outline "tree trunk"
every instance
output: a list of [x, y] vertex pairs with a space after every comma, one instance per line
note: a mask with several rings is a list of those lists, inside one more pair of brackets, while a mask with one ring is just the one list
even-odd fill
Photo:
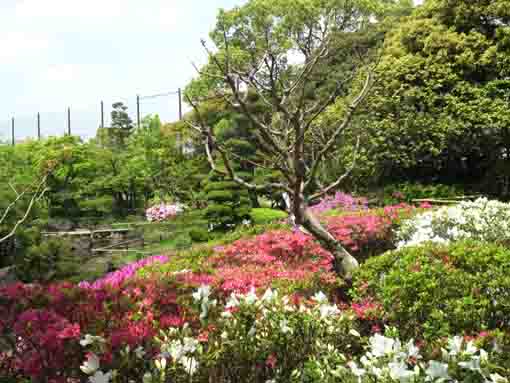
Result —
[[302, 226], [314, 236], [322, 246], [333, 254], [334, 258], [334, 268], [337, 274], [344, 278], [346, 280], [351, 280], [353, 271], [359, 267], [359, 263], [343, 246], [320, 222], [306, 206], [302, 206], [302, 215], [303, 219]]

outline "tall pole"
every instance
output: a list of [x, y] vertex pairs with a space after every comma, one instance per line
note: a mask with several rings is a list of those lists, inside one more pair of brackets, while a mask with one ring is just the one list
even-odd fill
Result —
[[68, 135], [71, 135], [71, 114], [70, 107], [68, 107], [67, 110], [67, 121]]
[[40, 118], [40, 114], [38, 111], [37, 116], [37, 132], [38, 140], [42, 139], [41, 138], [41, 133]]
[[16, 118], [12, 117], [11, 122], [11, 138], [12, 146], [15, 146], [15, 119]]
[[182, 120], [182, 95], [181, 88], [178, 88], [178, 97], [179, 115], [179, 120]]
[[139, 129], [141, 125], [140, 114], [140, 97], [141, 96], [137, 95], [137, 125], [138, 129]]
[[101, 128], [105, 129], [104, 128], [104, 104], [102, 100], [101, 102]]

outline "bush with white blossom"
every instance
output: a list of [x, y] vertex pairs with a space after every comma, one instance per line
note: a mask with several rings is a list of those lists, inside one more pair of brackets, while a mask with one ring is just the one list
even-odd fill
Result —
[[446, 243], [466, 239], [470, 239], [488, 242], [495, 242], [502, 243], [510, 241], [510, 204], [484, 198], [480, 198], [472, 202], [465, 201], [453, 206], [444, 207], [422, 213], [403, 223], [397, 235], [400, 239], [398, 247], [418, 245], [427, 242]]
[[[496, 344], [489, 350], [478, 347], [474, 341], [458, 337], [450, 337], [434, 358], [412, 340], [400, 342], [395, 329], [387, 329], [386, 336], [376, 334], [365, 340], [355, 328], [355, 322], [347, 311], [343, 312], [321, 292], [308, 299], [279, 295], [276, 290], [268, 290], [262, 295], [257, 295], [253, 290], [246, 294], [232, 294], [223, 306], [212, 298], [210, 286], [202, 286], [193, 295], [194, 306], [200, 312], [201, 326], [189, 324], [163, 331], [155, 338], [159, 351], [150, 358], [143, 348], [133, 350], [125, 349], [126, 366], [144, 362], [145, 369], [130, 378], [145, 383], [188, 382], [332, 382], [446, 382], [501, 383], [508, 382], [509, 370], [497, 365], [494, 356], [499, 352]], [[89, 353], [81, 369], [88, 376], [91, 383], [115, 383], [117, 377], [128, 377], [118, 370], [105, 371], [101, 368], [100, 357], [94, 353]], [[97, 353], [101, 352], [101, 339], [87, 335], [82, 342], [83, 347], [94, 347]]]

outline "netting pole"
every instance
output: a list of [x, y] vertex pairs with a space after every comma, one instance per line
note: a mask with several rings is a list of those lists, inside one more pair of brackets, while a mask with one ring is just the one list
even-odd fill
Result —
[[141, 96], [137, 95], [137, 126], [139, 130], [141, 125], [140, 114], [140, 97]]
[[11, 138], [12, 146], [15, 146], [15, 119], [16, 118], [12, 117], [11, 122]]
[[40, 114], [38, 111], [37, 116], [37, 132], [38, 140], [42, 139], [41, 138], [41, 131], [40, 118]]

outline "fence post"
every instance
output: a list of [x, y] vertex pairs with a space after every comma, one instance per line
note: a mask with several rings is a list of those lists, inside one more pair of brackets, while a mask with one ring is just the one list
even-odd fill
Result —
[[105, 129], [104, 128], [104, 104], [102, 100], [100, 104], [101, 114], [101, 128]]
[[182, 93], [181, 88], [178, 88], [178, 97], [179, 115], [179, 120], [182, 120]]
[[140, 114], [140, 97], [141, 96], [137, 95], [137, 127], [139, 129], [141, 125]]
[[12, 146], [15, 146], [15, 119], [16, 118], [12, 117], [11, 122], [11, 138]]
[[68, 134], [70, 137], [71, 133], [71, 114], [70, 107], [68, 107], [67, 110], [67, 116], [68, 130]]
[[41, 133], [40, 118], [40, 114], [38, 111], [37, 116], [37, 132], [38, 140], [42, 139], [41, 138]]

